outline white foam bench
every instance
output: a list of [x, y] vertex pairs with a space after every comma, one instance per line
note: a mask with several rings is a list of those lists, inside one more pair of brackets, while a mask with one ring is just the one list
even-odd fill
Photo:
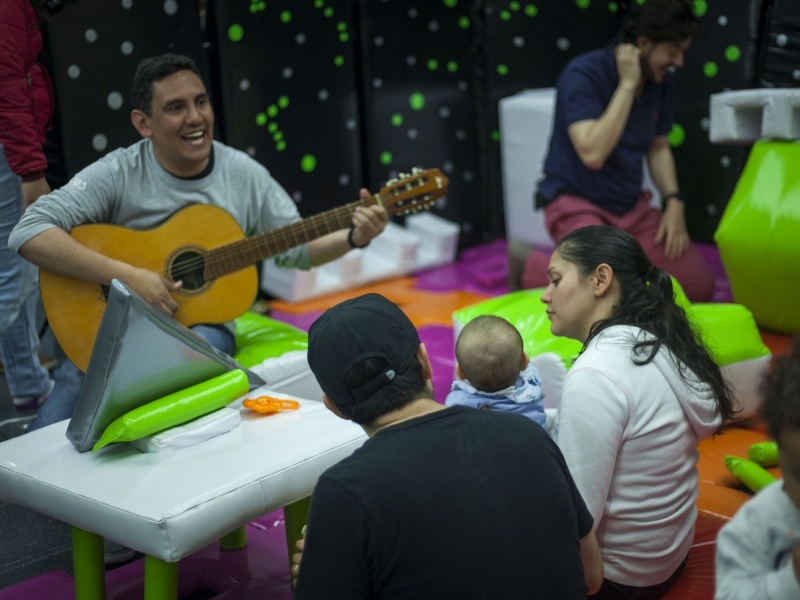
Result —
[[748, 144], [764, 138], [793, 140], [800, 139], [800, 90], [792, 89], [755, 89], [747, 90], [729, 91], [711, 95], [710, 100], [710, 117], [709, 138], [712, 143], [721, 144]]
[[[76, 595], [77, 600], [103, 600], [104, 594], [103, 536], [145, 554], [145, 597], [177, 600], [177, 566], [180, 559], [218, 540], [226, 540], [229, 548], [243, 545], [243, 525], [273, 510], [285, 507], [287, 539], [291, 550], [307, 517], [308, 499], [320, 475], [362, 445], [367, 438], [360, 427], [331, 414], [321, 402], [296, 398], [301, 403], [298, 410], [265, 417], [243, 408], [240, 427], [193, 447], [172, 452], [141, 453], [129, 444], [113, 444], [96, 453], [78, 453], [65, 436], [66, 420], [0, 444], [0, 500], [24, 506], [72, 525]], [[290, 395], [259, 387], [246, 396], [271, 395], [292, 399]]]

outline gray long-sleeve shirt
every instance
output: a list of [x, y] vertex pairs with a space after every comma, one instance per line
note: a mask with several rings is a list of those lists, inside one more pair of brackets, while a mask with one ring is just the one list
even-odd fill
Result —
[[720, 530], [717, 541], [716, 570], [716, 600], [797, 600], [800, 596], [800, 584], [793, 570], [792, 561], [793, 548], [800, 540], [800, 512], [783, 489], [783, 481], [772, 484], [763, 490], [741, 508], [733, 519]]
[[[58, 227], [66, 231], [80, 225], [92, 223], [107, 223], [138, 230], [152, 229], [160, 225], [180, 209], [193, 204], [208, 204], [222, 208], [232, 215], [248, 236], [298, 221], [300, 216], [294, 203], [283, 188], [271, 177], [267, 169], [242, 152], [214, 141], [214, 165], [211, 173], [200, 179], [186, 180], [171, 175], [156, 160], [150, 139], [144, 139], [131, 146], [114, 151], [79, 172], [67, 185], [41, 198], [27, 210], [9, 238], [9, 247], [16, 251], [27, 241], [49, 228]], [[275, 257], [277, 266], [307, 269], [313, 266], [305, 244]]]

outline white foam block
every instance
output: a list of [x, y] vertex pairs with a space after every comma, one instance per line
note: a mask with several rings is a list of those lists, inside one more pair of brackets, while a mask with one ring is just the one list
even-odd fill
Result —
[[748, 144], [763, 138], [794, 140], [800, 139], [800, 90], [792, 89], [754, 89], [722, 92], [710, 96], [710, 117], [709, 138], [712, 143], [723, 144]]

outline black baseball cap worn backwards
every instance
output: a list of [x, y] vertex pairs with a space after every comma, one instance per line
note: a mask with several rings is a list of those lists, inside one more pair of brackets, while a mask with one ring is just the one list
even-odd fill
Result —
[[[367, 294], [341, 303], [325, 312], [309, 329], [308, 362], [325, 395], [338, 405], [352, 405], [365, 399], [390, 383], [397, 373], [402, 373], [415, 358], [420, 341], [416, 329], [399, 307], [379, 294]], [[369, 381], [354, 389], [347, 385], [347, 375], [351, 368], [365, 360], [374, 357], [383, 358], [387, 364], [386, 368]]]

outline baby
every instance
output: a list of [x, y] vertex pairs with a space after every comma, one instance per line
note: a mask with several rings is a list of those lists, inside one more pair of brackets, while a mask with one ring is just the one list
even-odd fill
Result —
[[716, 600], [772, 600], [800, 598], [800, 339], [795, 344], [793, 356], [778, 358], [772, 372], [767, 376], [761, 413], [778, 445], [780, 466], [783, 479], [766, 487], [740, 509], [733, 519], [721, 529], [717, 542], [716, 571]]
[[480, 316], [468, 323], [461, 332], [456, 344], [456, 373], [459, 379], [453, 383], [452, 390], [444, 402], [448, 406], [465, 406], [484, 409], [514, 412], [528, 417], [544, 427], [546, 419], [542, 402], [544, 395], [541, 386], [540, 374], [523, 349], [523, 341], [517, 329], [506, 320], [495, 316]]

